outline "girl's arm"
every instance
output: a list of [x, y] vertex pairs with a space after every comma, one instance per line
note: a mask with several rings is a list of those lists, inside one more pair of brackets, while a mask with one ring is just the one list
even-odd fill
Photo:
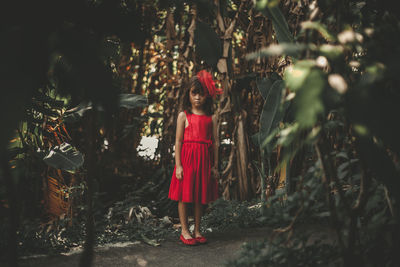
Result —
[[177, 179], [182, 179], [183, 177], [183, 170], [181, 162], [181, 152], [183, 137], [185, 127], [186, 117], [185, 113], [181, 111], [178, 115], [177, 122], [176, 134], [175, 147], [175, 155], [176, 175]]

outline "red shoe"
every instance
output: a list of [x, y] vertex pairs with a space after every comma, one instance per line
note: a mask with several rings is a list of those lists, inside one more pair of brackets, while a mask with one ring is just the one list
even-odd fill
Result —
[[201, 236], [202, 237], [197, 237], [195, 238], [196, 242], [201, 243], [199, 244], [203, 244], [207, 243], [207, 239], [205, 237]]
[[186, 239], [182, 236], [184, 235], [180, 235], [180, 239], [184, 244], [189, 245], [196, 245], [196, 243], [197, 243], [195, 238]]

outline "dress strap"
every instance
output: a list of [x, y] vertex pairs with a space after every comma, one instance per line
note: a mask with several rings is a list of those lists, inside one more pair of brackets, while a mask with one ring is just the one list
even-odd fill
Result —
[[186, 112], [188, 111], [184, 110], [184, 112], [186, 116], [187, 122], [188, 120], [188, 125], [192, 124], [191, 123], [190, 117], [192, 117], [189, 115], [192, 115]]

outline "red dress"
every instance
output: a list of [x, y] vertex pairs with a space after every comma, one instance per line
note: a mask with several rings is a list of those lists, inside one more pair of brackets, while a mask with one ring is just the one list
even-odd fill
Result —
[[181, 162], [183, 169], [183, 178], [180, 180], [176, 178], [176, 165], [173, 173], [168, 196], [171, 200], [186, 202], [192, 202], [206, 204], [215, 200], [218, 198], [218, 185], [216, 179], [211, 178], [211, 168], [213, 160], [212, 141], [212, 120], [211, 116], [191, 114], [185, 111], [185, 112], [189, 125], [185, 128], [181, 153]]

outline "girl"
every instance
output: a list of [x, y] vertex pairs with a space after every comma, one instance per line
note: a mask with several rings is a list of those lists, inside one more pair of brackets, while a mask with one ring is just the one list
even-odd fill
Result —
[[[212, 202], [218, 198], [218, 173], [217, 169], [218, 155], [214, 142], [216, 133], [213, 130], [213, 125], [211, 116], [212, 112], [212, 97], [222, 92], [216, 89], [214, 82], [210, 73], [203, 70], [191, 78], [189, 86], [185, 92], [183, 105], [184, 111], [179, 113], [177, 120], [176, 138], [175, 147], [175, 166], [169, 190], [169, 198], [178, 202], [178, 211], [181, 224], [181, 232], [180, 239], [183, 243], [188, 245], [203, 244], [208, 240], [200, 234], [200, 222], [202, 214], [202, 205]], [[186, 203], [194, 203], [194, 208], [195, 226], [193, 236], [190, 234], [188, 227]]]

